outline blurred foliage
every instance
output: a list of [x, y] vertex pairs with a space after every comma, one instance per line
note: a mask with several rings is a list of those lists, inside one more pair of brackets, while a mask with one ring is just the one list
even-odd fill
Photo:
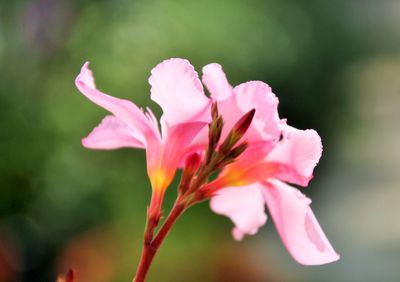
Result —
[[[385, 43], [385, 23], [380, 25], [368, 20], [378, 1], [213, 1], [156, 1], [105, 0], [99, 1], [38, 0], [0, 2], [0, 259], [0, 281], [54, 281], [57, 273], [73, 261], [88, 273], [80, 273], [90, 281], [130, 281], [139, 253], [146, 208], [151, 190], [146, 176], [144, 152], [127, 149], [107, 152], [90, 151], [81, 147], [80, 141], [105, 115], [104, 111], [86, 100], [75, 88], [73, 81], [84, 61], [90, 60], [99, 88], [112, 95], [130, 99], [141, 106], [151, 106], [160, 115], [159, 107], [150, 101], [147, 80], [151, 68], [164, 59], [172, 57], [188, 58], [199, 72], [206, 63], [215, 62], [222, 64], [232, 84], [253, 80], [262, 80], [270, 84], [280, 99], [280, 112], [293, 126], [317, 129], [330, 149], [326, 155], [334, 153], [334, 141], [340, 135], [338, 129], [348, 126], [351, 115], [348, 91], [341, 78], [348, 66], [359, 59], [381, 52], [394, 52], [393, 43]], [[168, 239], [155, 264], [149, 281], [226, 281], [218, 275], [218, 265], [224, 265], [232, 253], [218, 254], [217, 246], [230, 239], [228, 220], [212, 216], [205, 204], [184, 216]], [[173, 187], [167, 196], [166, 210], [174, 197]], [[359, 14], [364, 14], [367, 20], [358, 19]]]

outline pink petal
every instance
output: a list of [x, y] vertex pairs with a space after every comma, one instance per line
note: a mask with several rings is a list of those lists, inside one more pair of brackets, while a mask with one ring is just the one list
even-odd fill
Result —
[[281, 131], [280, 124], [281, 124], [278, 113], [278, 104], [279, 102], [277, 98], [272, 92], [271, 88], [266, 83], [259, 81], [250, 81], [239, 85], [234, 88], [236, 102], [242, 113], [244, 113], [252, 109], [256, 109], [255, 115], [251, 127], [246, 135], [247, 139], [254, 140], [275, 141], [279, 139]]
[[264, 159], [270, 148], [268, 143], [261, 142], [250, 144], [249, 146], [234, 162], [224, 167], [223, 169], [216, 179], [208, 184], [205, 189], [209, 190], [209, 193], [228, 186], [235, 187], [247, 185], [263, 181], [274, 176], [279, 168], [279, 166], [274, 163], [261, 161]]
[[237, 187], [230, 187], [220, 190], [217, 195], [212, 198], [210, 202], [211, 209], [218, 214], [224, 215], [230, 218], [235, 225], [235, 227], [232, 232], [233, 235], [236, 240], [240, 240], [247, 234], [252, 235], [256, 233], [260, 227], [266, 223], [267, 217], [264, 211], [265, 207], [263, 196], [261, 191], [262, 187], [260, 184], [252, 184], [247, 186]]
[[141, 135], [136, 130], [131, 128], [125, 123], [114, 116], [106, 116], [98, 126], [85, 138], [82, 141], [83, 146], [87, 148], [96, 149], [106, 149], [104, 150], [115, 149], [125, 147], [144, 148], [144, 144], [140, 140]]
[[187, 123], [182, 123], [169, 128], [161, 146], [155, 145], [156, 146], [151, 146], [146, 150], [147, 158], [147, 166], [150, 179], [151, 179], [153, 188], [164, 189], [170, 184], [175, 174], [176, 170], [187, 151], [186, 149], [193, 139], [203, 127], [208, 124], [204, 122], [189, 122]]
[[311, 200], [297, 190], [282, 182], [275, 180], [270, 180], [263, 189], [263, 193], [269, 210], [281, 238], [288, 251], [297, 262], [306, 265], [317, 265], [329, 263], [339, 259], [339, 255], [336, 253], [326, 237], [317, 221], [310, 207]]
[[205, 151], [205, 150], [208, 145], [208, 126], [204, 126], [195, 137], [190, 144], [186, 149], [186, 154], [190, 154], [194, 152]]
[[210, 106], [210, 100], [205, 96], [202, 85], [194, 68], [186, 59], [173, 59], [166, 60], [159, 64], [152, 70], [149, 80], [151, 87], [151, 98], [160, 105], [163, 111], [164, 118], [168, 126], [172, 126], [179, 123], [190, 121], [200, 121], [209, 122], [211, 118], [210, 112], [208, 110]]
[[[244, 170], [253, 169], [257, 166], [264, 166], [264, 160], [271, 149], [271, 144], [268, 142], [254, 142], [249, 144], [246, 150], [231, 164], [226, 167], [232, 170], [239, 170], [243, 171]], [[265, 180], [266, 178], [257, 180], [259, 181]]]
[[277, 175], [277, 177], [285, 181], [304, 186], [307, 186], [312, 177], [313, 170], [317, 164], [322, 154], [322, 145], [321, 140], [317, 132], [313, 130], [300, 130], [287, 126], [286, 125], [283, 139], [277, 144], [267, 157], [267, 161], [270, 161], [282, 164], [282, 170]]
[[[270, 142], [274, 144], [280, 137], [281, 129], [281, 122], [279, 118], [277, 108], [278, 104], [278, 100], [272, 92], [270, 87], [265, 83], [258, 81], [252, 81], [239, 85], [233, 89], [229, 84], [221, 66], [217, 64], [211, 64], [203, 67], [203, 80], [210, 92], [213, 99], [218, 101], [218, 109], [224, 120], [224, 127], [221, 140], [223, 140], [234, 124], [245, 114], [252, 109], [257, 109], [252, 124], [243, 138], [251, 142]], [[206, 136], [207, 135], [203, 134], [196, 139], [196, 144], [203, 144]]]
[[[223, 132], [221, 138], [223, 140], [234, 125], [242, 116], [253, 108], [244, 109], [244, 110], [239, 107], [235, 98], [233, 94], [233, 89], [231, 85], [230, 85], [222, 68], [220, 64], [213, 63], [203, 67], [203, 75], [202, 79], [204, 83], [207, 87], [210, 93], [213, 100], [218, 101], [218, 109], [223, 118], [224, 122]], [[203, 132], [195, 139], [195, 144], [207, 144], [208, 140], [208, 132]]]
[[96, 89], [92, 72], [88, 67], [89, 63], [87, 61], [83, 66], [80, 73], [76, 78], [75, 83], [80, 92], [93, 102], [107, 110], [130, 127], [136, 129], [138, 133], [136, 137], [140, 139], [141, 142], [146, 143], [149, 138], [155, 138], [159, 139], [159, 134], [150, 115], [146, 116], [135, 104], [127, 100], [116, 98], [103, 93]]
[[199, 131], [208, 124], [204, 122], [191, 122], [189, 123], [185, 123], [179, 124], [170, 128], [163, 144], [163, 157], [164, 163], [167, 163], [175, 169], [177, 167], [183, 156], [183, 155], [187, 153], [186, 149], [193, 139], [199, 132]]
[[[228, 133], [239, 119], [249, 111], [253, 109], [251, 108], [250, 108], [246, 111], [244, 111], [238, 107], [237, 102], [234, 96], [232, 95], [227, 98], [228, 99], [220, 100], [218, 102], [218, 109], [220, 114], [223, 118], [224, 123], [223, 130], [221, 137], [221, 141], [224, 140]], [[250, 131], [252, 126], [253, 125], [251, 125], [248, 131]], [[245, 134], [246, 137], [242, 137], [247, 139], [247, 138], [247, 134]]]
[[233, 90], [227, 79], [225, 74], [222, 69], [221, 65], [214, 63], [207, 65], [203, 67], [203, 72], [202, 81], [206, 86], [210, 93], [212, 98], [215, 100], [223, 100], [227, 98], [233, 94]]

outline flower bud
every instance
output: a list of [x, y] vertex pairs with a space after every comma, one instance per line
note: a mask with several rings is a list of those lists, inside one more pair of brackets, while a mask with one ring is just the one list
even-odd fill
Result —
[[236, 143], [244, 136], [248, 129], [254, 117], [255, 111], [255, 109], [252, 109], [238, 120], [231, 130], [228, 134], [222, 145], [220, 147], [219, 151], [224, 154], [228, 154]]
[[219, 114], [217, 102], [214, 102], [212, 105], [211, 109], [212, 119], [213, 120], [217, 119], [219, 116]]
[[200, 166], [202, 160], [201, 159], [200, 155], [198, 153], [194, 153], [187, 157], [187, 158], [185, 162], [185, 166], [183, 172], [183, 173], [179, 187], [179, 192], [182, 194], [186, 192], [193, 177], [196, 173]]
[[229, 158], [235, 159], [240, 155], [247, 149], [248, 145], [248, 144], [246, 141], [240, 144], [236, 147], [232, 149], [228, 155]]
[[209, 143], [216, 146], [218, 143], [221, 136], [223, 125], [223, 121], [222, 117], [218, 117], [217, 119], [213, 120], [211, 124], [209, 126]]
[[199, 167], [201, 163], [201, 158], [199, 154], [198, 153], [194, 153], [187, 157], [185, 164], [185, 169], [184, 167], [185, 172], [192, 174], [196, 172]]
[[248, 144], [245, 140], [244, 142], [234, 148], [229, 152], [226, 155], [217, 165], [218, 169], [222, 169], [226, 166], [234, 162], [238, 156], [239, 157], [247, 148], [248, 146]]
[[212, 157], [219, 142], [222, 133], [223, 125], [223, 120], [221, 116], [220, 115], [219, 116], [217, 103], [213, 103], [211, 111], [212, 111], [212, 121], [209, 125], [209, 132], [208, 134], [209, 142], [205, 157], [205, 163], [207, 164], [210, 162]]

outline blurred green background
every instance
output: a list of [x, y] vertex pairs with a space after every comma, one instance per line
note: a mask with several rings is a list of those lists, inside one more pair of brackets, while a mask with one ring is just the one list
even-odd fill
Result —
[[[73, 82], [83, 62], [89, 59], [99, 88], [112, 95], [130, 99], [140, 106], [150, 106], [160, 115], [159, 107], [150, 101], [147, 79], [151, 68], [167, 57], [189, 58], [199, 72], [206, 63], [215, 62], [222, 64], [232, 84], [253, 80], [262, 80], [270, 84], [280, 99], [280, 115], [299, 128], [315, 128], [323, 138], [324, 154], [310, 187], [303, 191], [314, 200], [313, 209], [332, 244], [343, 257], [338, 263], [317, 267], [306, 267], [296, 264], [285, 251], [271, 221], [257, 234], [239, 243], [232, 240], [230, 232], [232, 226], [228, 219], [213, 214], [206, 203], [193, 208], [179, 221], [161, 249], [151, 270], [148, 281], [208, 281], [212, 282], [305, 281], [400, 281], [400, 239], [399, 201], [400, 197], [400, 129], [400, 1], [345, 0], [341, 1], [212, 1], [52, 0], [0, 1], [0, 281], [55, 281], [57, 274], [72, 266], [78, 270], [79, 281], [131, 281], [139, 258], [146, 207], [150, 197], [150, 187], [146, 174], [144, 152], [139, 150], [91, 151], [83, 148], [80, 142], [100, 121], [106, 113], [77, 92]], [[176, 192], [173, 187], [168, 190], [165, 209], [170, 207]]]

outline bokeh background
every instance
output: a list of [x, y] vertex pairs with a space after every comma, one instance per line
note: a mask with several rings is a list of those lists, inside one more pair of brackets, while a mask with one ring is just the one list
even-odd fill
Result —
[[[206, 63], [215, 62], [222, 64], [232, 84], [258, 79], [269, 83], [280, 99], [279, 113], [297, 128], [316, 128], [324, 140], [324, 154], [311, 185], [304, 192], [314, 200], [313, 209], [330, 240], [342, 257], [339, 262], [325, 266], [309, 267], [300, 266], [291, 259], [280, 242], [272, 222], [268, 223], [259, 233], [240, 242], [234, 242], [230, 235], [231, 224], [228, 219], [212, 214], [206, 203], [195, 207], [183, 216], [167, 239], [153, 265], [148, 281], [160, 282], [167, 281], [251, 282], [268, 281], [400, 281], [400, 129], [400, 1], [347, 0], [331, 1], [218, 1], [106, 0], [96, 1], [60, 0], [0, 1], [0, 281], [55, 281], [57, 275], [71, 266], [77, 269], [80, 282], [131, 281], [139, 258], [146, 208], [150, 195], [150, 187], [146, 174], [144, 152], [139, 150], [91, 151], [83, 148], [79, 142], [107, 113], [78, 94], [73, 81], [84, 61], [90, 60], [100, 89], [115, 96], [131, 99], [141, 106], [150, 106], [160, 115], [159, 107], [150, 101], [147, 79], [151, 68], [167, 57], [189, 58], [199, 72]], [[170, 207], [176, 191], [172, 187], [167, 194], [165, 209]]]

